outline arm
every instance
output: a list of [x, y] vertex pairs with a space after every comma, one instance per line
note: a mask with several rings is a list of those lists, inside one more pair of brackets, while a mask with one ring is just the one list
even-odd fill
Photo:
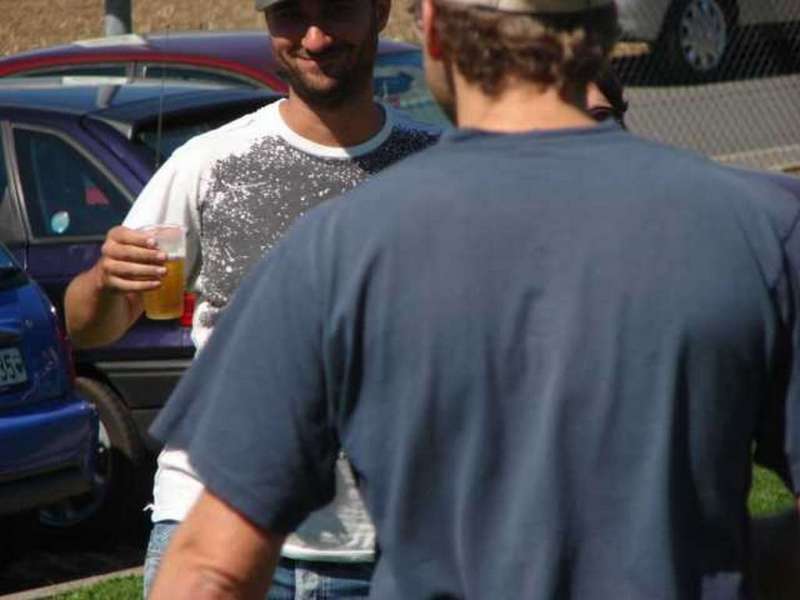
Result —
[[150, 597], [154, 600], [164, 599], [179, 600], [183, 598], [195, 600], [236, 598], [261, 599], [266, 596], [285, 536], [260, 529], [210, 492], [206, 491], [179, 528], [167, 551]]
[[76, 277], [68, 286], [65, 296], [65, 316], [67, 329], [76, 347], [92, 347], [110, 343], [120, 338], [140, 316], [143, 310], [140, 292], [157, 288], [165, 271], [163, 265], [166, 257], [154, 247], [156, 243], [145, 234], [119, 225], [110, 230], [102, 247], [100, 259], [92, 268]]

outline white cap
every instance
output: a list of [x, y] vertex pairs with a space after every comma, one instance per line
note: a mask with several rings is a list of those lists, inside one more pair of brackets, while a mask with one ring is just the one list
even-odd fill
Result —
[[[577, 13], [592, 9], [600, 8], [612, 5], [615, 0], [447, 0], [448, 3], [469, 6], [483, 7], [505, 12], [539, 14]], [[263, 2], [268, 0], [256, 0]]]

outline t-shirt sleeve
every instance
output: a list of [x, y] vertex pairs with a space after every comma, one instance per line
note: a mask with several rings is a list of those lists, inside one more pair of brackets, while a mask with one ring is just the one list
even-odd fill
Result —
[[158, 170], [142, 190], [125, 218], [123, 225], [134, 229], [150, 225], [167, 223], [182, 225], [187, 231], [186, 264], [190, 282], [194, 279], [200, 257], [199, 233], [200, 229], [198, 210], [199, 199], [204, 190], [206, 178], [204, 165], [208, 160], [203, 151], [205, 145], [189, 143], [177, 150]]
[[775, 470], [796, 495], [800, 495], [800, 225], [796, 220], [784, 241], [783, 267], [776, 286], [775, 295], [782, 324], [774, 350], [776, 357], [776, 363], [757, 441], [755, 457], [758, 462]]
[[311, 284], [309, 261], [302, 260], [305, 242], [290, 234], [246, 276], [207, 344], [183, 378], [152, 428], [154, 435], [172, 447], [187, 449], [192, 464], [207, 488], [260, 527], [282, 533], [292, 532], [306, 515], [332, 501], [334, 494], [334, 469], [339, 446], [326, 400], [325, 376], [321, 356], [321, 300]]

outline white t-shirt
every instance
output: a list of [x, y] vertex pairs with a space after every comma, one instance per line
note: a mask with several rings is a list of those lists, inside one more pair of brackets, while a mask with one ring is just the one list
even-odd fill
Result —
[[[177, 223], [187, 228], [187, 259], [188, 286], [198, 294], [191, 337], [200, 351], [245, 272], [273, 246], [294, 219], [321, 202], [349, 190], [365, 178], [409, 154], [432, 144], [437, 138], [436, 131], [384, 106], [385, 122], [379, 133], [364, 143], [353, 147], [326, 147], [301, 137], [289, 128], [280, 115], [280, 100], [215, 130], [196, 137], [174, 152], [141, 192], [123, 224], [131, 229], [157, 223]], [[374, 530], [362, 503], [348, 462], [342, 455], [337, 464], [337, 493], [332, 504], [314, 513], [286, 541], [282, 553], [291, 558], [338, 561], [370, 561], [374, 554]], [[183, 520], [203, 489], [184, 451], [166, 447], [160, 454], [154, 485], [153, 521]]]

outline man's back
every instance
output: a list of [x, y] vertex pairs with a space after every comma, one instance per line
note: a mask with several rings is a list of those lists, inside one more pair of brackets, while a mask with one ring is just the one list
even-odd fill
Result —
[[[775, 192], [770, 209], [757, 206], [756, 190], [696, 158], [604, 130], [519, 136], [458, 135], [367, 188], [330, 220], [344, 231], [365, 231], [363, 239], [341, 238], [325, 248], [336, 256], [318, 288], [332, 291], [324, 346], [341, 382], [361, 378], [339, 402], [339, 415], [356, 406], [343, 428], [342, 443], [364, 483], [366, 499], [375, 515], [385, 558], [374, 580], [375, 598], [434, 597], [434, 592], [479, 598], [650, 598], [734, 596], [746, 558], [746, 506], [750, 447], [770, 396], [770, 379], [789, 359], [790, 297], [786, 292], [784, 239], [790, 244], [798, 208]], [[393, 201], [406, 172], [417, 179], [405, 200]], [[368, 196], [383, 197], [371, 215]]]

